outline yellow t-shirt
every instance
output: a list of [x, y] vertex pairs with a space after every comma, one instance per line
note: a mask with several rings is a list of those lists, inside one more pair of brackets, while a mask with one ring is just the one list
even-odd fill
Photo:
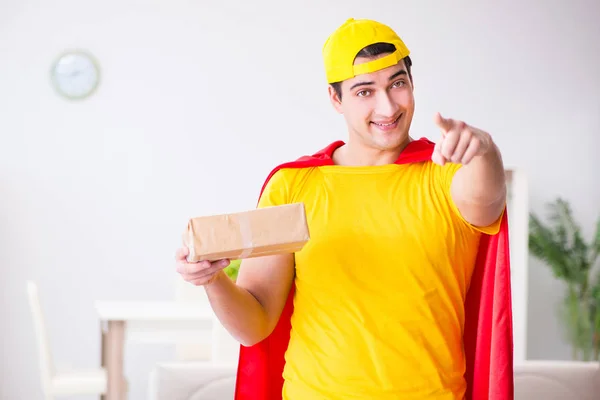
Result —
[[290, 341], [286, 354], [283, 395], [284, 400], [389, 399], [450, 400], [463, 399], [466, 388], [462, 335], [464, 323], [464, 302], [473, 269], [481, 232], [494, 234], [499, 230], [500, 219], [490, 227], [476, 228], [468, 224], [460, 215], [449, 194], [452, 177], [461, 165], [451, 164], [441, 167], [431, 162], [410, 164], [359, 167], [335, 166], [280, 170], [271, 178], [259, 202], [259, 207], [298, 202], [305, 203], [311, 240], [295, 257], [296, 266], [294, 308]]

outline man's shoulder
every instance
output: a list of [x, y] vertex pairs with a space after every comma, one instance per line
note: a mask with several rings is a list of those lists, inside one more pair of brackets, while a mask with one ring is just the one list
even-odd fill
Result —
[[269, 173], [263, 185], [263, 189], [261, 193], [261, 198], [268, 198], [269, 205], [285, 204], [292, 201], [296, 194], [310, 179], [314, 174], [310, 173], [319, 167], [313, 166], [307, 166], [303, 167], [295, 166], [278, 166]]
[[281, 162], [272, 167], [267, 177], [267, 182], [273, 179], [280, 180], [285, 180], [285, 178], [298, 176], [309, 173], [319, 166], [331, 164], [333, 163], [331, 159], [334, 150], [345, 143], [341, 141], [336, 141], [329, 144], [317, 151], [310, 154], [300, 155]]
[[273, 169], [266, 179], [265, 184], [272, 187], [276, 186], [279, 187], [283, 186], [287, 188], [291, 188], [300, 180], [306, 179], [318, 166], [282, 166]]

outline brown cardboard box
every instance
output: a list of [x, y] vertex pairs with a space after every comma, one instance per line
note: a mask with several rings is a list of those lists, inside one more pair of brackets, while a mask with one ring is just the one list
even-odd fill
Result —
[[255, 209], [244, 212], [198, 217], [190, 219], [187, 229], [183, 236], [184, 243], [189, 249], [188, 262], [194, 262], [208, 260], [212, 261], [225, 258], [232, 259], [239, 259], [285, 253], [291, 253], [301, 250], [310, 237], [303, 203], [292, 204]]

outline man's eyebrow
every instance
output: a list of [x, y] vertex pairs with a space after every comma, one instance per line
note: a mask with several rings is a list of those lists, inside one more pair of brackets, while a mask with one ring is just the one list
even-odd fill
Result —
[[350, 89], [351, 90], [355, 89], [356, 87], [372, 85], [376, 82], [370, 81], [368, 82], [359, 82], [354, 84]]
[[398, 77], [399, 76], [403, 75], [407, 75], [407, 71], [403, 69], [400, 70], [389, 77], [389, 79], [390, 81]]
[[[401, 69], [389, 77], [390, 81], [402, 75], [407, 75], [407, 71], [403, 69]], [[351, 90], [355, 89], [356, 87], [372, 85], [376, 82], [370, 81], [367, 82], [358, 82], [353, 85], [350, 89]]]

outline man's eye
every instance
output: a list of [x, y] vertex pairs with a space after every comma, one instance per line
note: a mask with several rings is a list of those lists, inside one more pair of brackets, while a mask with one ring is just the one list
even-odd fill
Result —
[[362, 90], [357, 93], [357, 96], [362, 97], [368, 96], [367, 95], [371, 92], [370, 91], [366, 90]]
[[405, 85], [405, 82], [402, 80], [398, 81], [397, 81], [392, 85], [395, 87], [401, 87]]

